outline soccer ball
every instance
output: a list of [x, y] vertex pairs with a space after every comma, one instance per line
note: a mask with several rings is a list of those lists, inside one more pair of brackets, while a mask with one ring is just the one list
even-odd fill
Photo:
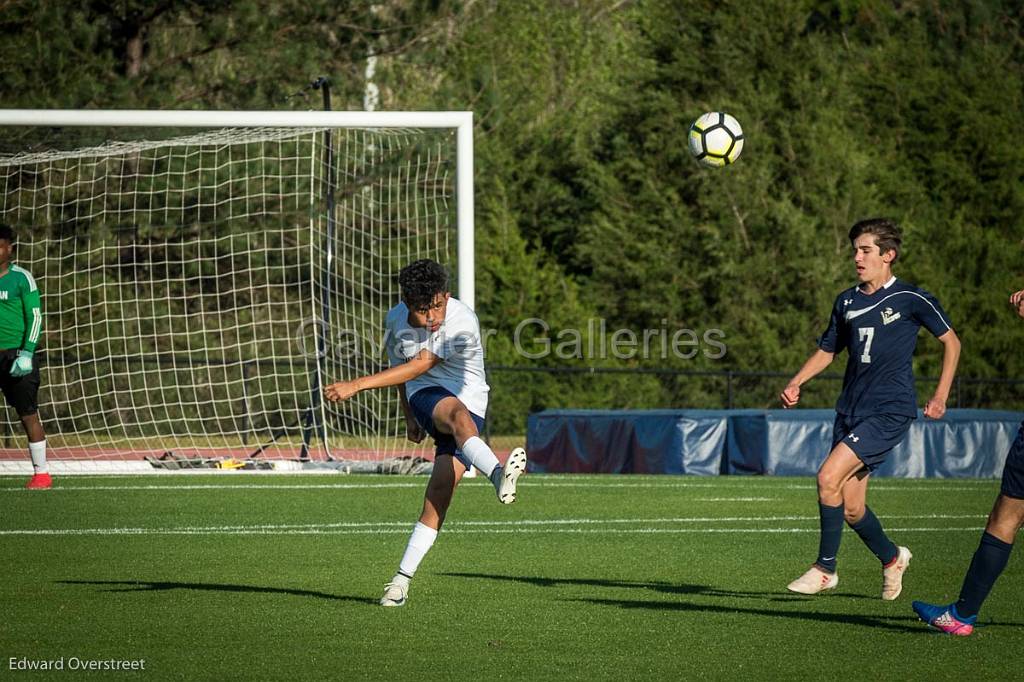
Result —
[[741, 127], [735, 118], [723, 112], [709, 112], [701, 116], [691, 125], [689, 135], [689, 148], [697, 162], [706, 167], [719, 167], [733, 163], [737, 160], [742, 151], [744, 139]]

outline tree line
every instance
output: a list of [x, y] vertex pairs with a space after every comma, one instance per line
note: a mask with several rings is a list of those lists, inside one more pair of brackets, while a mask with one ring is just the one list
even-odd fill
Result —
[[[343, 4], [324, 0], [180, 0], [65, 3], [44, 0], [1, 7], [0, 94], [6, 107], [105, 108], [319, 109], [319, 95], [306, 87], [316, 75], [331, 76], [335, 109], [362, 110], [370, 56], [381, 110], [474, 110], [476, 155], [477, 305], [483, 326], [499, 330], [488, 348], [493, 366], [583, 366], [750, 371], [795, 371], [823, 329], [835, 294], [855, 281], [845, 232], [859, 218], [893, 216], [905, 230], [905, 250], [895, 272], [939, 296], [963, 341], [962, 375], [991, 378], [1024, 378], [1023, 328], [1006, 303], [1010, 292], [1023, 287], [1024, 130], [1024, 8], [1007, 0], [900, 2], [873, 0], [730, 1], [572, 0], [356, 0]], [[497, 430], [521, 430], [525, 412], [552, 406], [630, 407], [715, 406], [721, 387], [708, 380], [635, 373], [592, 377], [494, 372]], [[517, 323], [539, 317], [555, 328], [583, 328], [591, 318], [605, 320], [608, 328], [722, 330], [728, 351], [721, 357], [530, 359], [516, 352], [512, 339]], [[726, 110], [739, 120], [747, 137], [743, 157], [732, 168], [700, 170], [687, 155], [687, 130], [692, 119], [709, 110]], [[915, 362], [919, 375], [938, 375], [941, 346], [923, 338]], [[750, 406], [773, 406], [777, 386], [761, 381], [743, 391]], [[991, 406], [1011, 406], [1011, 395]]]

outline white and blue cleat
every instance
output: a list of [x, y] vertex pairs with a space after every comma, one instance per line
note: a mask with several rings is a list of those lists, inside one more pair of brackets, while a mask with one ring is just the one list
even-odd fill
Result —
[[516, 500], [516, 490], [518, 478], [525, 472], [527, 464], [527, 458], [525, 450], [521, 447], [513, 450], [502, 469], [499, 483], [497, 487], [497, 494], [499, 501], [503, 504], [513, 504]]
[[937, 605], [919, 601], [912, 601], [912, 608], [921, 620], [937, 630], [955, 636], [969, 636], [973, 631], [977, 616], [965, 618], [956, 613], [955, 604], [945, 605]]

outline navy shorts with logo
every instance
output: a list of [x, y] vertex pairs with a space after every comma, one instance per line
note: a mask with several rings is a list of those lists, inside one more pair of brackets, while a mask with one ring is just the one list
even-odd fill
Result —
[[37, 397], [40, 384], [40, 375], [37, 362], [33, 362], [33, 368], [30, 373], [22, 377], [13, 377], [10, 373], [13, 363], [18, 358], [19, 349], [0, 351], [0, 387], [9, 405], [14, 408], [21, 418], [38, 412]]
[[1024, 499], [1024, 421], [1021, 426], [1007, 456], [1004, 466], [1001, 488], [1001, 494], [1018, 499]]
[[[437, 404], [446, 397], [457, 397], [447, 389], [439, 387], [429, 387], [416, 392], [408, 400], [414, 416], [422, 428], [435, 440], [435, 457], [441, 455], [453, 455], [468, 468], [472, 465], [456, 447], [456, 443], [453, 435], [439, 432], [432, 419], [432, 414]], [[484, 432], [485, 419], [470, 411], [471, 416], [477, 427], [479, 434]]]
[[913, 418], [901, 415], [879, 414], [862, 417], [853, 417], [837, 413], [834, 425], [832, 444], [833, 449], [841, 442], [848, 445], [869, 470], [873, 471], [886, 460], [890, 451], [903, 440], [910, 427]]

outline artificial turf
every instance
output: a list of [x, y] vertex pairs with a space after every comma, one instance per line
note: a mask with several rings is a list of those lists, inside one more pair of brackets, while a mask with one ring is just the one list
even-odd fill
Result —
[[[813, 479], [747, 477], [525, 476], [516, 505], [500, 506], [486, 480], [468, 480], [459, 488], [445, 528], [415, 577], [406, 606], [389, 610], [376, 605], [384, 584], [394, 572], [422, 500], [424, 477], [226, 475], [57, 478], [51, 491], [24, 491], [22, 478], [0, 477], [0, 554], [5, 565], [0, 591], [0, 669], [28, 678], [65, 676], [71, 661], [142, 660], [144, 670], [94, 673], [160, 679], [460, 679], [931, 678], [1011, 679], [1024, 663], [1024, 559], [1014, 556], [984, 607], [972, 637], [955, 638], [931, 632], [912, 614], [910, 600], [954, 601], [999, 484], [996, 480], [873, 480], [868, 500], [895, 541], [914, 553], [900, 599], [880, 601], [881, 566], [850, 530], [843, 533], [837, 590], [812, 598], [788, 593], [784, 587], [813, 561], [817, 547], [817, 510]], [[62, 660], [66, 671], [25, 672], [22, 662]]]

